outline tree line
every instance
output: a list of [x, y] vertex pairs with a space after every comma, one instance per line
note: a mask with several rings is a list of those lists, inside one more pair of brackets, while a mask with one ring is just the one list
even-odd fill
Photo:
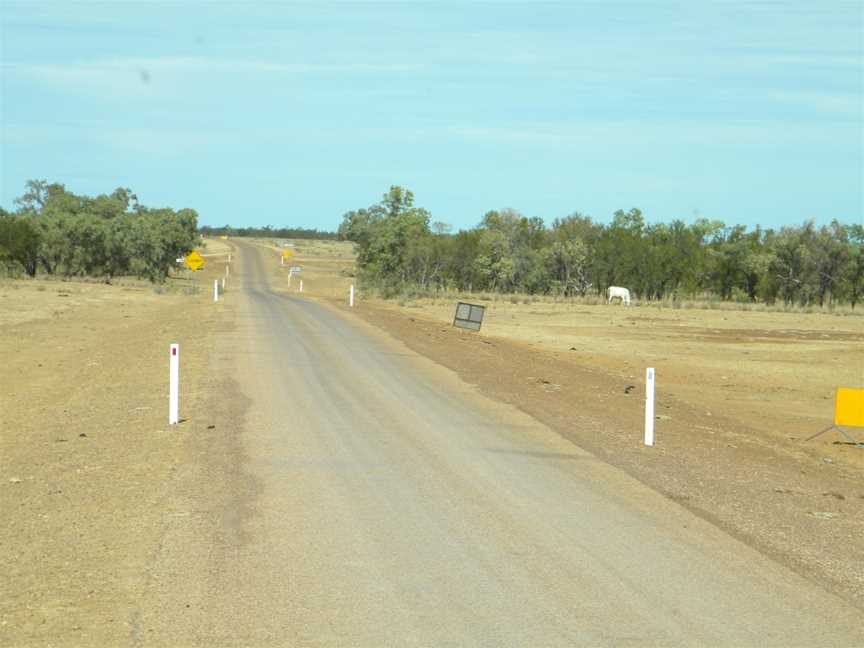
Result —
[[337, 240], [337, 233], [315, 229], [297, 228], [275, 228], [271, 225], [260, 227], [250, 227], [242, 228], [226, 225], [219, 227], [201, 226], [198, 231], [204, 236], [214, 237], [219, 236], [265, 238], [307, 239], [322, 240]]
[[11, 273], [23, 272], [32, 277], [41, 272], [48, 275], [101, 277], [108, 281], [117, 276], [132, 275], [155, 282], [164, 282], [177, 258], [190, 252], [200, 240], [197, 230], [197, 213], [192, 209], [149, 208], [139, 203], [136, 195], [129, 188], [119, 188], [110, 194], [89, 197], [68, 192], [63, 185], [42, 180], [31, 180], [26, 183], [26, 192], [14, 201], [18, 209], [11, 213], [0, 207], [0, 263]]
[[774, 230], [701, 219], [689, 225], [682, 221], [648, 224], [639, 209], [617, 210], [607, 225], [577, 212], [546, 225], [541, 218], [525, 216], [513, 209], [487, 211], [477, 227], [452, 234], [445, 223], [433, 222], [429, 211], [414, 205], [413, 193], [395, 185], [373, 206], [346, 212], [338, 231], [339, 238], [355, 242], [361, 279], [389, 295], [409, 289], [475, 291], [571, 296], [603, 293], [611, 285], [628, 287], [639, 299], [654, 300], [698, 297], [731, 301], [809, 305], [858, 304], [864, 291], [864, 225], [845, 225], [835, 220], [819, 228], [811, 221]]

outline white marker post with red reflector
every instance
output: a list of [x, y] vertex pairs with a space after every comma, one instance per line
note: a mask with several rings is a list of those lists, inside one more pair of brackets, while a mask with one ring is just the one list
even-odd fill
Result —
[[179, 423], [179, 344], [170, 344], [169, 367], [169, 425], [173, 425]]
[[654, 411], [655, 389], [655, 372], [654, 368], [647, 368], [646, 373], [645, 419], [645, 424], [644, 445], [649, 446], [654, 446]]

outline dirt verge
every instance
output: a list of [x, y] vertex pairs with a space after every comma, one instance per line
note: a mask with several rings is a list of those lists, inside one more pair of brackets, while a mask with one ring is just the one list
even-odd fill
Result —
[[[13, 280], [0, 284], [0, 430], [0, 511], [0, 646], [58, 645], [81, 646], [136, 645], [135, 624], [142, 597], [148, 591], [149, 567], [159, 554], [166, 531], [190, 512], [176, 506], [175, 486], [201, 493], [202, 506], [219, 497], [220, 477], [231, 472], [224, 462], [238, 460], [230, 430], [218, 425], [209, 395], [220, 392], [220, 377], [212, 372], [212, 351], [219, 332], [231, 329], [231, 283], [221, 303], [212, 303], [213, 280], [224, 276], [224, 260], [213, 255], [203, 271], [155, 286], [132, 280], [120, 280], [111, 285], [80, 281]], [[180, 425], [167, 426], [168, 347], [176, 341], [181, 347]], [[190, 464], [202, 475], [192, 490], [187, 479]]]

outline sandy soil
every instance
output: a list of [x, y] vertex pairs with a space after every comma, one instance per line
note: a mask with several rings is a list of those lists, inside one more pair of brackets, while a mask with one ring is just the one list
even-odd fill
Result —
[[[720, 414], [751, 427], [764, 439], [803, 439], [831, 425], [836, 387], [864, 387], [864, 317], [774, 312], [754, 312], [696, 309], [678, 310], [648, 306], [626, 308], [600, 305], [542, 303], [520, 304], [489, 302], [481, 337], [506, 338], [555, 354], [579, 366], [598, 368], [642, 389], [646, 367], [656, 368], [658, 396], [670, 395], [702, 411], [702, 426], [712, 427], [712, 417]], [[452, 323], [454, 300], [416, 300], [401, 307], [392, 302], [379, 305], [443, 324]], [[844, 438], [832, 433], [811, 443], [830, 455], [864, 468], [864, 452], [851, 446], [834, 444]], [[657, 426], [661, 435], [664, 424], [673, 418], [669, 411]]]
[[[594, 305], [575, 303], [488, 301], [483, 331], [478, 334], [452, 328], [455, 300], [386, 301], [364, 297], [360, 291], [355, 314], [384, 329], [419, 352], [452, 369], [487, 394], [516, 405], [571, 440], [631, 474], [694, 512], [864, 608], [864, 451], [833, 431], [805, 444], [804, 439], [832, 424], [835, 387], [864, 385], [864, 320], [861, 316]], [[295, 263], [304, 267], [306, 293], [345, 309], [352, 264], [345, 249], [329, 257], [320, 248], [315, 256], [298, 254]], [[657, 371], [656, 447], [643, 447], [645, 368], [651, 366]]]
[[[163, 507], [180, 469], [192, 462], [205, 468], [232, 444], [230, 431], [212, 427], [210, 395], [218, 392], [220, 378], [210, 373], [211, 340], [228, 325], [231, 284], [219, 305], [212, 302], [212, 280], [224, 276], [224, 258], [208, 256], [208, 265], [196, 274], [185, 272], [162, 287], [124, 278], [112, 284], [78, 281], [17, 280], [0, 282], [0, 358], [0, 511], [0, 646], [54, 645], [87, 646], [127, 645], [135, 627], [134, 611], [148, 581], [148, 566], [158, 552], [164, 529], [179, 512]], [[169, 343], [181, 344], [181, 425], [167, 426], [167, 359]]]

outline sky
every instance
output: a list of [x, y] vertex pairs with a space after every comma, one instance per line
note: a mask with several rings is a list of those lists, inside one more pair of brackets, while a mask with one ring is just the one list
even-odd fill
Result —
[[734, 224], [777, 228], [806, 221], [864, 223], [864, 10], [860, 2], [421, 2], [399, 3], [177, 2], [0, 2], [0, 205], [10, 210], [29, 178], [59, 182], [75, 193], [96, 195], [129, 186], [148, 207], [196, 208], [201, 225], [266, 225], [335, 230], [346, 211], [377, 203], [392, 184], [409, 188], [434, 219], [459, 229], [475, 227], [488, 210], [509, 207], [550, 222], [576, 211], [606, 223], [617, 209], [639, 208], [648, 222], [711, 218]]

